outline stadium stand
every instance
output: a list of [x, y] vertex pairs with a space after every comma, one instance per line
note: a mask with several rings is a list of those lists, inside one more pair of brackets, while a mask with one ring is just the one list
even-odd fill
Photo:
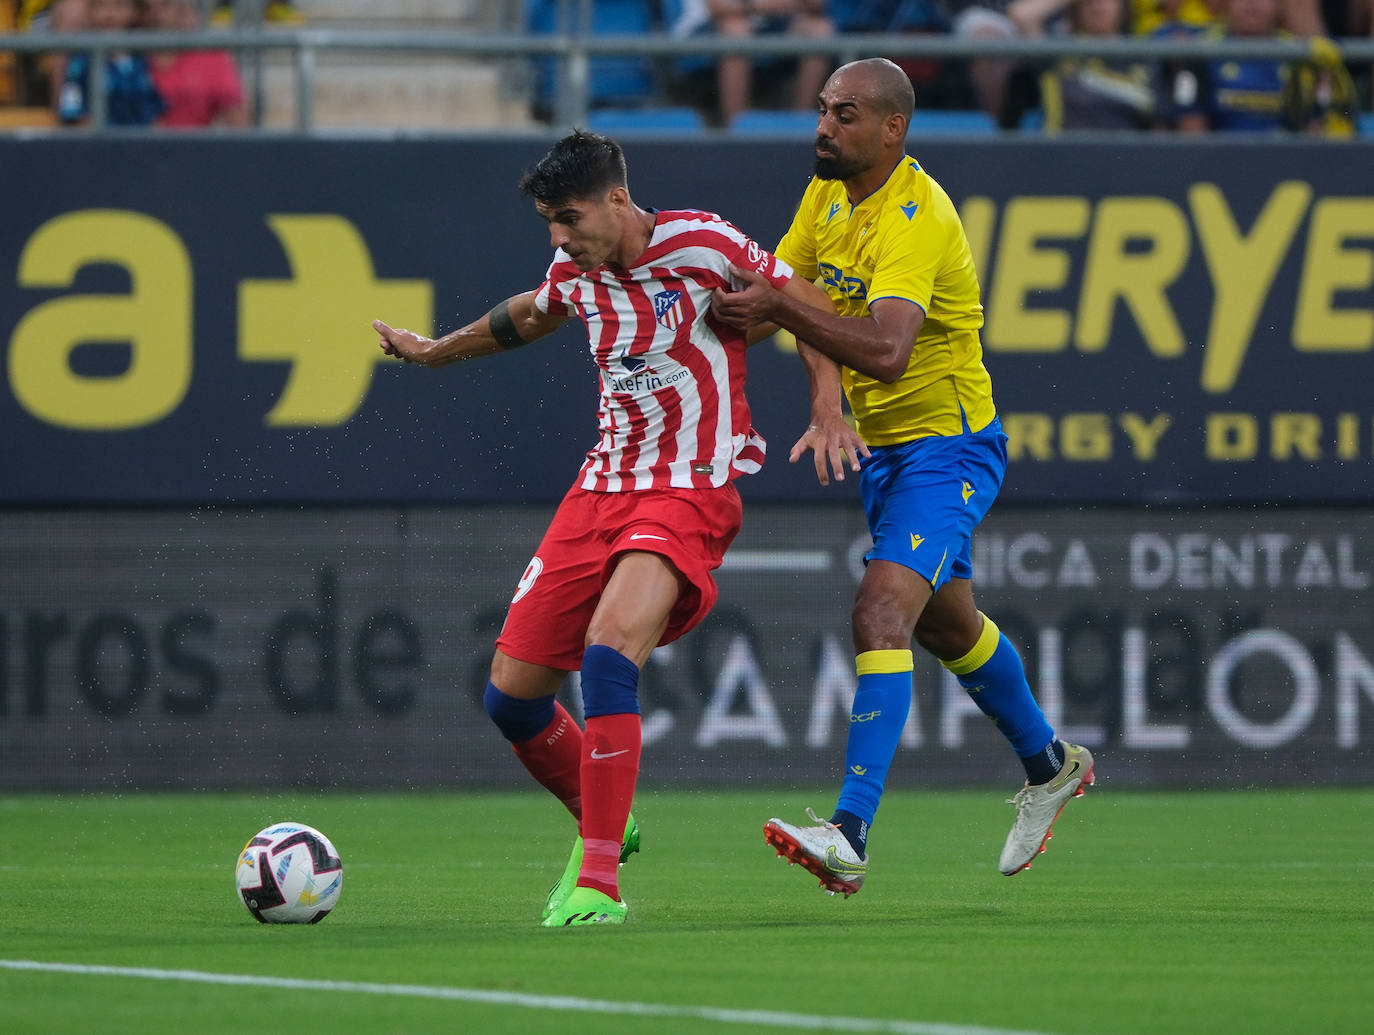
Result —
[[912, 116], [909, 132], [926, 135], [956, 134], [965, 135], [984, 135], [998, 132], [998, 125], [991, 115], [981, 110], [933, 109], [917, 109]]
[[[360, 130], [470, 131], [535, 129], [552, 124], [550, 59], [543, 62], [523, 54], [412, 50], [376, 51], [322, 46], [312, 52], [307, 92], [312, 99], [309, 126], [326, 132]], [[384, 31], [451, 34], [480, 44], [483, 34], [498, 33], [509, 39], [530, 31], [535, 19], [546, 28], [571, 13], [590, 11], [592, 32], [666, 34], [666, 13], [676, 8], [671, 0], [407, 0], [295, 0], [307, 30]], [[624, 126], [626, 132], [690, 133], [711, 126], [712, 99], [681, 88], [681, 66], [704, 55], [657, 54], [650, 56], [594, 57], [589, 109], [634, 111], [618, 123], [613, 115], [598, 116], [604, 126]], [[983, 134], [990, 131], [986, 118], [966, 110], [972, 106], [964, 59], [895, 56], [912, 75], [920, 108], [913, 132]], [[240, 65], [255, 123], [269, 129], [295, 129], [300, 123], [297, 56], [287, 48], [239, 51]], [[930, 0], [870, 0], [840, 8], [839, 35], [881, 27], [890, 39], [943, 32], [943, 25], [930, 17]], [[17, 62], [13, 53], [0, 54], [0, 127], [53, 125], [40, 100], [25, 99], [21, 72], [37, 52], [30, 50]], [[733, 131], [770, 136], [809, 136], [815, 129], [811, 111], [775, 110], [765, 98], [741, 115]], [[1367, 48], [1356, 39], [1357, 52], [1349, 62], [1364, 109], [1369, 107]], [[1004, 126], [1034, 133], [1045, 123], [1043, 109], [1014, 112]], [[0, 0], [0, 32], [15, 20], [19, 0]], [[1358, 134], [1367, 138], [1374, 132], [1368, 114], [1358, 120]], [[585, 109], [573, 106], [575, 117], [590, 125]], [[698, 127], [686, 107], [694, 108], [705, 124]]]
[[[525, 26], [531, 33], [584, 32], [593, 35], [645, 35], [658, 29], [655, 5], [647, 0], [600, 0], [590, 6], [590, 25], [580, 26], [581, 5], [571, 0], [525, 0]], [[645, 57], [595, 57], [590, 61], [588, 108], [649, 106], [657, 94], [653, 63]], [[551, 57], [534, 59], [536, 82], [534, 100], [535, 115], [544, 118], [553, 117], [558, 89], [556, 60]]]
[[813, 111], [757, 109], [745, 109], [738, 114], [730, 126], [732, 133], [773, 136], [792, 136], [807, 137], [814, 136], [817, 123], [817, 114]]
[[[7, 52], [0, 52], [0, 105], [11, 105], [16, 101], [18, 94], [18, 66], [17, 55]], [[16, 12], [10, 0], [0, 0], [0, 31], [13, 31], [16, 27]]]
[[[528, 78], [523, 62], [427, 53], [324, 51], [317, 56], [314, 123], [323, 128], [483, 129], [531, 126]], [[425, 30], [471, 32], [515, 31], [520, 28], [519, 0], [296, 0], [295, 5], [310, 28]], [[290, 53], [270, 50], [263, 55], [263, 123], [270, 128], [290, 128], [296, 120], [295, 74]], [[245, 59], [245, 86], [252, 82], [251, 59]]]
[[705, 120], [699, 111], [690, 107], [675, 106], [636, 109], [608, 108], [593, 109], [588, 115], [586, 128], [612, 135], [624, 133], [691, 134], [699, 133], [706, 128]]
[[[933, 109], [917, 109], [913, 114], [910, 126], [910, 133], [925, 135], [985, 135], [998, 133], [998, 127], [994, 119], [986, 113], [977, 110]], [[815, 134], [817, 119], [816, 112], [749, 109], [740, 113], [730, 129], [736, 133], [766, 136], [782, 136], [810, 138]]]

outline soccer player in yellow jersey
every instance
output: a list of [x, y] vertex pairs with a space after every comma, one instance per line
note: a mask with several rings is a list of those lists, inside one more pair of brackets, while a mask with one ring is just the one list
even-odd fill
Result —
[[[764, 826], [767, 843], [820, 878], [822, 888], [848, 896], [859, 889], [868, 872], [867, 837], [910, 706], [913, 637], [937, 657], [996, 723], [1024, 764], [1028, 781], [1014, 799], [1018, 812], [998, 865], [1009, 876], [1027, 867], [1041, 850], [1064, 803], [1093, 783], [1093, 760], [1088, 750], [1058, 740], [1031, 693], [1018, 652], [973, 602], [970, 536], [997, 495], [1008, 458], [978, 337], [983, 318], [977, 279], [964, 229], [948, 195], [904, 149], [915, 96], [906, 73], [886, 59], [865, 59], [838, 68], [820, 93], [814, 176], [776, 253], [800, 275], [821, 282], [837, 309], [834, 315], [805, 307], [745, 270], [743, 291], [717, 291], [711, 304], [721, 319], [742, 326], [773, 322], [795, 333], [812, 385], [811, 425], [792, 450], [793, 461], [812, 449], [819, 480], [843, 479], [845, 465], [860, 472], [861, 492], [873, 541], [852, 613], [858, 680], [849, 726], [843, 787], [829, 822], [809, 811], [813, 825], [800, 826], [773, 819]], [[842, 419], [841, 385], [856, 421], [853, 430]]]

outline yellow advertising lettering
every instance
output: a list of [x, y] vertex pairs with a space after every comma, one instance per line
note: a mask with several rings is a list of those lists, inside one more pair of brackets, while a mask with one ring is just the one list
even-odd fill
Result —
[[1083, 197], [1030, 197], [1013, 199], [1007, 203], [999, 242], [996, 274], [993, 283], [985, 333], [989, 342], [1002, 351], [1060, 352], [1068, 345], [1071, 315], [1062, 309], [1026, 307], [1027, 296], [1036, 291], [1058, 291], [1070, 286], [1071, 265], [1068, 254], [1061, 248], [1045, 246], [1044, 241], [1081, 238], [1089, 226], [1090, 204]]
[[1002, 413], [1001, 418], [1004, 432], [1008, 435], [1008, 452], [1011, 459], [1016, 460], [1024, 458], [1039, 461], [1051, 461], [1055, 459], [1054, 422], [1051, 414], [1039, 413]]
[[1128, 412], [1120, 415], [1118, 422], [1132, 444], [1132, 451], [1135, 459], [1147, 462], [1155, 460], [1158, 455], [1159, 440], [1172, 424], [1172, 415], [1158, 412], [1148, 423], [1138, 414]]
[[1253, 416], [1241, 413], [1213, 413], [1207, 415], [1205, 426], [1205, 450], [1207, 459], [1215, 461], [1237, 461], [1254, 459], [1258, 451], [1258, 422]]
[[[82, 267], [98, 263], [116, 265], [128, 273], [131, 288], [127, 294], [89, 294], [52, 299], [35, 307], [14, 327], [7, 370], [15, 398], [33, 417], [61, 427], [94, 431], [127, 429], [155, 423], [174, 411], [188, 392], [193, 368], [191, 262], [179, 237], [163, 223], [140, 213], [116, 210], [86, 210], [67, 213], [42, 225], [30, 238], [19, 259], [18, 284], [27, 288], [68, 288]], [[86, 376], [72, 369], [72, 355], [79, 346], [125, 345], [130, 352], [126, 370], [114, 375]]]
[[1314, 207], [1297, 299], [1293, 330], [1293, 344], [1302, 351], [1366, 351], [1374, 346], [1374, 309], [1332, 308], [1336, 292], [1368, 292], [1374, 284], [1374, 254], [1370, 248], [1352, 249], [1345, 247], [1351, 238], [1374, 239], [1374, 198], [1327, 198], [1319, 201]]
[[[1131, 311], [1151, 353], [1167, 358], [1183, 355], [1186, 341], [1165, 291], [1179, 277], [1190, 251], [1189, 225], [1178, 207], [1167, 199], [1146, 197], [1105, 198], [1098, 203], [1085, 264], [1074, 344], [1083, 352], [1101, 352], [1110, 340], [1113, 317], [1118, 299]], [[1149, 241], [1149, 250], [1139, 252], [1127, 251], [1131, 241]]]
[[986, 298], [991, 268], [992, 242], [997, 216], [997, 204], [992, 198], [974, 196], [965, 199], [959, 211], [969, 245], [975, 269], [979, 276], [982, 295]]
[[1321, 458], [1320, 438], [1322, 429], [1322, 421], [1318, 415], [1309, 413], [1276, 413], [1271, 416], [1270, 452], [1273, 459], [1282, 460], [1293, 458], [1316, 460]]
[[1238, 227], [1224, 194], [1216, 184], [1196, 183], [1189, 189], [1189, 202], [1214, 289], [1214, 302], [1204, 350], [1201, 384], [1205, 392], [1223, 394], [1234, 386], [1248, 349], [1257, 320], [1279, 266], [1310, 203], [1312, 189], [1307, 183], [1288, 181], [1277, 185], [1247, 236]]
[[1112, 427], [1109, 415], [1102, 413], [1070, 413], [1063, 416], [1060, 426], [1060, 441], [1061, 451], [1065, 459], [1073, 461], [1098, 461], [1110, 459], [1112, 455]]
[[[1276, 462], [1313, 462], [1332, 458], [1349, 461], [1361, 459], [1361, 414], [1341, 413], [1334, 416], [1329, 425], [1324, 414], [1309, 412], [1277, 412], [1266, 415], [1226, 412], [1208, 414], [1205, 423], [1206, 457], [1215, 461], [1245, 461], [1255, 459], [1264, 451]], [[1371, 441], [1374, 441], [1374, 421], [1371, 421]], [[1267, 450], [1261, 435], [1267, 431]]]
[[[1292, 346], [1303, 352], [1354, 352], [1374, 350], [1374, 308], [1349, 305], [1349, 297], [1368, 293], [1374, 284], [1374, 198], [1321, 198], [1314, 206], [1312, 186], [1302, 181], [1283, 181], [1274, 187], [1248, 229], [1240, 227], [1226, 195], [1216, 183], [1196, 183], [1189, 188], [1187, 210], [1162, 197], [1103, 197], [1093, 209], [1084, 197], [1016, 197], [1006, 201], [999, 232], [996, 202], [986, 197], [968, 197], [961, 210], [987, 301], [983, 342], [991, 352], [1059, 352], [1071, 345], [1085, 353], [1103, 352], [1111, 343], [1120, 304], [1131, 316], [1151, 354], [1168, 359], [1185, 355], [1189, 339], [1167, 294], [1188, 265], [1194, 232], [1209, 275], [1212, 298], [1202, 335], [1200, 386], [1211, 395], [1233, 390], [1256, 333], [1260, 314], [1276, 288], [1282, 286], [1293, 309]], [[1279, 269], [1294, 252], [1296, 236], [1310, 209], [1311, 217], [1297, 286], [1276, 283]], [[1077, 286], [1077, 312], [1028, 304], [1038, 294], [1062, 292], [1071, 296]], [[1082, 274], [1076, 274], [1068, 242], [1087, 237]]]
[[331, 426], [341, 424], [356, 413], [369, 388], [374, 364], [389, 359], [379, 349], [360, 347], [359, 340], [373, 320], [380, 317], [424, 335], [430, 334], [433, 306], [431, 282], [424, 280], [377, 280], [365, 240], [347, 218], [330, 214], [275, 215], [266, 220], [285, 250], [293, 273], [290, 280], [243, 280], [239, 287], [239, 355], [246, 360], [288, 362], [292, 366], [283, 394], [266, 418], [266, 424], [278, 426]]
[[1128, 412], [1115, 416], [1101, 412], [1068, 413], [1057, 418], [1049, 413], [1020, 412], [1000, 414], [1003, 428], [1008, 437], [1009, 456], [1014, 460], [1052, 461], [1058, 459], [1081, 462], [1110, 460], [1116, 453], [1115, 428], [1119, 427], [1126, 436], [1130, 456], [1137, 461], [1148, 462], [1157, 458], [1159, 441], [1172, 424], [1172, 415], [1158, 413], [1147, 422], [1141, 415]]
[[1344, 460], [1353, 460], [1359, 458], [1359, 443], [1360, 419], [1358, 414], [1348, 413], [1340, 413], [1337, 419], [1337, 458]]

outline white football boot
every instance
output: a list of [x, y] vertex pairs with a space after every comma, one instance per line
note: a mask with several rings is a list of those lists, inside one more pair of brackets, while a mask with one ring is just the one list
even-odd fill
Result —
[[1064, 742], [1065, 760], [1060, 772], [1047, 783], [1036, 785], [1026, 784], [1008, 803], [1017, 806], [1017, 818], [1005, 842], [998, 868], [1003, 875], [1011, 876], [1029, 867], [1037, 855], [1045, 851], [1046, 843], [1052, 836], [1052, 826], [1069, 799], [1083, 795], [1094, 780], [1094, 761], [1088, 749]]
[[778, 855], [802, 867], [819, 878], [821, 887], [831, 894], [842, 893], [846, 898], [858, 891], [866, 878], [869, 857], [860, 858], [838, 826], [820, 818], [809, 807], [806, 811], [814, 826], [797, 826], [773, 817], [764, 826], [765, 841], [776, 849]]

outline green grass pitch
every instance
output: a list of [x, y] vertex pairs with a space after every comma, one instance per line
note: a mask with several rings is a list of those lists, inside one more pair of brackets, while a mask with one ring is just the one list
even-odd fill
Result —
[[[518, 1032], [716, 1033], [821, 1030], [947, 1034], [1369, 1032], [1374, 1024], [1374, 789], [1148, 793], [1097, 789], [1067, 806], [1047, 854], [1014, 879], [998, 875], [995, 860], [1013, 815], [1003, 793], [891, 791], [869, 844], [874, 869], [862, 893], [846, 901], [820, 892], [808, 874], [779, 862], [761, 840], [762, 821], [829, 805], [834, 791], [642, 792], [636, 806], [645, 846], [621, 871], [631, 921], [624, 928], [553, 931], [538, 927], [538, 911], [571, 843], [572, 824], [545, 795], [534, 793], [26, 796], [0, 797], [0, 1032], [320, 1031], [345, 1033]], [[345, 859], [345, 883], [338, 911], [314, 927], [257, 925], [235, 897], [232, 868], [242, 843], [263, 825], [288, 818], [320, 827]], [[173, 979], [170, 971], [341, 982], [339, 987], [265, 987]], [[112, 974], [15, 969], [15, 960], [121, 968]]]

